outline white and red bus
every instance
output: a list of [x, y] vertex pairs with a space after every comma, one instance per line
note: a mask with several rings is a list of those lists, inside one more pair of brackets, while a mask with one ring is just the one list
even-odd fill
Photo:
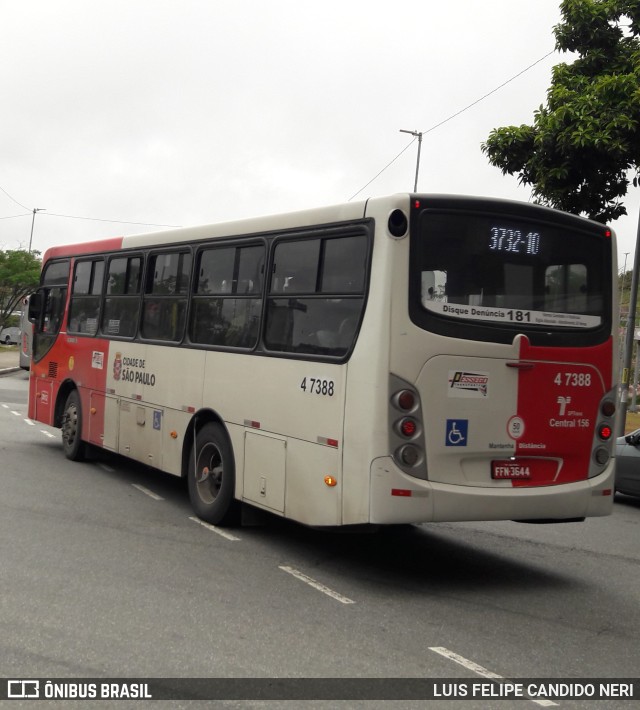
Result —
[[567, 521], [611, 513], [613, 497], [616, 339], [613, 335], [617, 274], [615, 236], [602, 224], [535, 205], [487, 198], [407, 194], [289, 214], [52, 248], [45, 253], [40, 288], [29, 304], [34, 333], [28, 416], [61, 429], [64, 453], [71, 459], [80, 459], [88, 446], [104, 448], [186, 479], [196, 515], [214, 524], [230, 522], [242, 502], [312, 526], [476, 520]]

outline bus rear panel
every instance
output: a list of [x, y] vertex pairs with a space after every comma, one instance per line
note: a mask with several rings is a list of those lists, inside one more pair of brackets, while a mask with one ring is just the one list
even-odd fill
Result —
[[406, 256], [409, 279], [406, 300], [396, 291], [392, 317], [389, 424], [393, 466], [385, 473], [379, 461], [372, 469], [372, 518], [382, 522], [405, 514], [408, 521], [421, 515], [430, 520], [507, 519], [557, 521], [611, 513], [613, 497], [613, 439], [615, 408], [614, 365], [617, 360], [612, 329], [615, 296], [611, 275], [615, 273], [614, 236], [605, 226], [538, 206], [493, 200], [416, 195], [411, 202], [410, 241]]

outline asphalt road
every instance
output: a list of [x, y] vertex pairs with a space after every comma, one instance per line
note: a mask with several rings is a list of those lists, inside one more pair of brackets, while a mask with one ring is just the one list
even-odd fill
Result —
[[[184, 483], [111, 455], [77, 464], [63, 457], [58, 431], [27, 420], [27, 373], [19, 372], [0, 377], [0, 678], [176, 678], [275, 677], [485, 679], [493, 674], [505, 678], [632, 678], [640, 676], [640, 500], [618, 498], [613, 516], [574, 524], [539, 526], [504, 522], [404, 526], [367, 534], [317, 531], [267, 517], [260, 526], [218, 530], [199, 524], [191, 512]], [[541, 703], [526, 699], [514, 701], [431, 701], [428, 706], [449, 708], [540, 707]], [[340, 703], [318, 700], [309, 707], [425, 707], [425, 701], [351, 701]], [[281, 707], [282, 703], [239, 700], [216, 703], [215, 707]], [[594, 707], [593, 701], [556, 700], [560, 708]], [[631, 707], [633, 703], [610, 700], [605, 708]], [[166, 702], [167, 707], [191, 707], [194, 703]]]

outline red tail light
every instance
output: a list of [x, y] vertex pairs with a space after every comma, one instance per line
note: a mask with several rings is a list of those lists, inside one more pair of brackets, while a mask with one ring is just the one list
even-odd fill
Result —
[[608, 441], [612, 437], [613, 431], [611, 426], [604, 424], [599, 427], [598, 434], [601, 440]]
[[400, 409], [409, 412], [414, 408], [415, 404], [415, 398], [414, 393], [408, 390], [404, 390], [399, 392], [397, 396], [397, 403]]
[[615, 412], [616, 406], [614, 402], [610, 400], [605, 400], [601, 406], [601, 411], [604, 416], [611, 417]]
[[399, 429], [402, 435], [408, 438], [412, 437], [416, 434], [418, 426], [416, 421], [410, 418], [406, 418], [400, 421]]
[[424, 427], [422, 419], [420, 396], [411, 384], [398, 377], [392, 375], [390, 381], [389, 422], [390, 428], [389, 447], [395, 461], [403, 471], [413, 476], [426, 479], [426, 460], [424, 448]]

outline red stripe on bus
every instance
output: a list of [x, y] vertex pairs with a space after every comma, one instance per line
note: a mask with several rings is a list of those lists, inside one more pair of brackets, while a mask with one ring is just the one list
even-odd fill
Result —
[[522, 433], [516, 436], [514, 432], [509, 432], [516, 444], [516, 456], [521, 457], [560, 460], [562, 464], [558, 472], [553, 473], [553, 467], [536, 467], [537, 475], [532, 475], [530, 479], [512, 480], [513, 487], [532, 487], [568, 483], [587, 479], [595, 429], [599, 415], [599, 404], [605, 394], [613, 388], [612, 375], [613, 342], [611, 338], [601, 345], [581, 348], [534, 347], [523, 337], [520, 354], [520, 363], [535, 363], [533, 369], [518, 369], [517, 416]]
[[119, 251], [122, 247], [123, 237], [115, 237], [106, 239], [87, 242], [79, 244], [59, 246], [49, 248], [44, 254], [42, 263], [46, 264], [49, 259], [64, 257], [73, 257], [85, 254], [96, 254], [102, 252]]

